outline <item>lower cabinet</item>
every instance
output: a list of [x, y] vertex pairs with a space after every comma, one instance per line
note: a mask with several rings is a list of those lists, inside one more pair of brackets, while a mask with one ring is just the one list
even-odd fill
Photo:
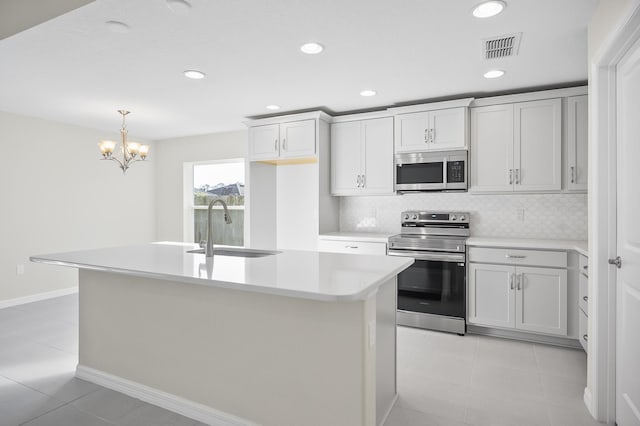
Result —
[[476, 325], [514, 329], [531, 332], [567, 336], [567, 269], [475, 263], [471, 263], [469, 267], [468, 322]]
[[358, 254], [379, 255], [386, 255], [387, 247], [386, 242], [359, 241], [355, 240], [351, 241], [342, 239], [330, 240], [320, 238], [318, 244], [318, 250], [323, 252], [344, 253]]

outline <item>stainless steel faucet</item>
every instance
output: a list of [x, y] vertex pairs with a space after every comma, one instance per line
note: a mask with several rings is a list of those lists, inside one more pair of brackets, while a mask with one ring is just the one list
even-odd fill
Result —
[[220, 197], [217, 197], [209, 203], [208, 209], [207, 232], [207, 238], [205, 252], [207, 258], [213, 257], [213, 230], [212, 209], [213, 205], [217, 203], [222, 204], [224, 211], [225, 224], [230, 224], [232, 223], [226, 202]]

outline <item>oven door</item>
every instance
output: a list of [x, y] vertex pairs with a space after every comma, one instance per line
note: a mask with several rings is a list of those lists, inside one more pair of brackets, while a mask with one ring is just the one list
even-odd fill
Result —
[[465, 255], [460, 253], [439, 253], [403, 250], [394, 251], [390, 250], [389, 255], [412, 257], [416, 262], [398, 275], [398, 310], [416, 312], [453, 317], [466, 318], [466, 270]]

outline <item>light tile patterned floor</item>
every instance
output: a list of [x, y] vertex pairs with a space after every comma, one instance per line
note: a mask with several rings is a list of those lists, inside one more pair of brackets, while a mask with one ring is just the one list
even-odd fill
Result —
[[[476, 425], [504, 426], [508, 425], [585, 426], [596, 424], [589, 416], [582, 402], [582, 395], [585, 384], [586, 357], [581, 351], [469, 335], [460, 336], [399, 327], [398, 336], [398, 373], [399, 399], [385, 426]], [[77, 294], [0, 310], [0, 426], [114, 426], [193, 426], [202, 424], [193, 420], [118, 393], [75, 378], [74, 371], [77, 363], [78, 319], [78, 303]]]

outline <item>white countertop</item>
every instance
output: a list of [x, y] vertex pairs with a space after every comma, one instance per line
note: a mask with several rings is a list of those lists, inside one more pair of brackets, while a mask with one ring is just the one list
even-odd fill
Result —
[[283, 251], [275, 255], [257, 258], [234, 257], [217, 255], [207, 260], [204, 254], [190, 254], [187, 250], [198, 248], [196, 244], [160, 242], [148, 244], [32, 256], [31, 260], [36, 262], [167, 280], [307, 299], [326, 301], [350, 301], [366, 299], [381, 285], [413, 263], [412, 258], [327, 253], [311, 251]]
[[569, 250], [573, 250], [588, 257], [588, 242], [585, 240], [550, 240], [534, 239], [512, 238], [471, 237], [467, 239], [467, 246], [500, 247], [531, 249]]
[[326, 240], [356, 241], [371, 242], [381, 242], [386, 243], [388, 242], [388, 238], [396, 234], [379, 233], [359, 232], [327, 232], [319, 235], [319, 239]]

